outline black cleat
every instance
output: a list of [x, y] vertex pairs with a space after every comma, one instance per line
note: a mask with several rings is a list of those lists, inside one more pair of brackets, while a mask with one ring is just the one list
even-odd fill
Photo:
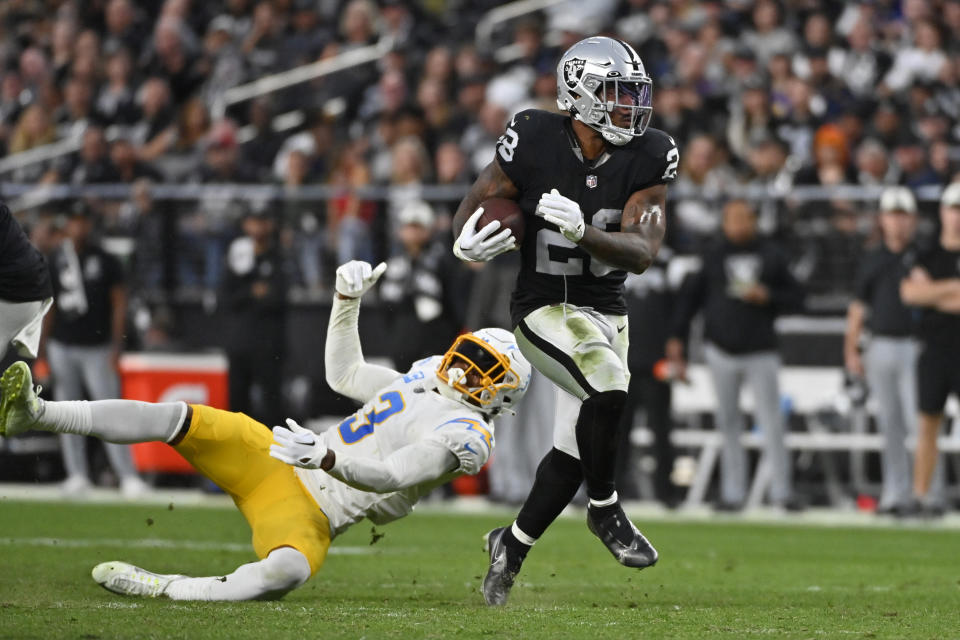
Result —
[[490, 565], [482, 585], [482, 593], [487, 604], [491, 606], [500, 606], [506, 604], [511, 589], [522, 564], [523, 558], [508, 548], [503, 542], [503, 536], [506, 531], [506, 527], [492, 529], [485, 537], [485, 548], [489, 553]]
[[658, 554], [656, 550], [630, 520], [626, 516], [619, 504], [615, 510], [604, 518], [593, 518], [594, 509], [588, 508], [587, 513], [587, 524], [589, 529], [604, 543], [620, 564], [628, 567], [641, 569], [652, 566], [658, 561]]

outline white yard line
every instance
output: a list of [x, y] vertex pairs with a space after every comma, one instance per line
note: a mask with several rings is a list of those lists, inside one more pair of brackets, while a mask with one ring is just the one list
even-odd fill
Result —
[[[16, 547], [21, 546], [75, 548], [119, 547], [130, 548], [167, 549], [195, 551], [212, 551], [253, 552], [251, 544], [208, 541], [160, 539], [155, 538], [139, 539], [120, 539], [98, 538], [94, 539], [72, 538], [29, 537], [6, 538], [0, 537], [0, 546]], [[373, 547], [351, 546], [332, 546], [327, 553], [331, 555], [362, 555], [374, 553]]]
[[[708, 505], [670, 511], [653, 502], [624, 502], [624, 510], [642, 528], [643, 522], [679, 522], [740, 523], [826, 527], [905, 528], [916, 529], [960, 529], [960, 512], [953, 512], [940, 519], [930, 520], [897, 520], [888, 516], [877, 516], [871, 513], [835, 508], [815, 507], [800, 513], [787, 513], [769, 508], [750, 509], [740, 514], [716, 514]], [[76, 504], [172, 505], [176, 507], [235, 508], [231, 499], [224, 494], [210, 494], [197, 489], [158, 489], [134, 500], [125, 499], [116, 489], [98, 488], [93, 489], [82, 498], [69, 501]], [[519, 507], [493, 503], [481, 496], [462, 496], [452, 500], [426, 499], [417, 505], [415, 513], [444, 514], [476, 514], [512, 520]], [[0, 508], [5, 500], [40, 502], [65, 502], [58, 484], [0, 484]], [[582, 520], [585, 512], [582, 507], [569, 506], [560, 517]]]

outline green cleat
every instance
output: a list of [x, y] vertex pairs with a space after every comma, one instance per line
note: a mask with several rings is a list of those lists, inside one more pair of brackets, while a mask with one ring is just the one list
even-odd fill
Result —
[[2, 395], [0, 402], [0, 436], [10, 437], [34, 428], [37, 424], [42, 414], [42, 406], [37, 394], [41, 391], [40, 387], [34, 388], [29, 366], [24, 361], [17, 361], [7, 368], [0, 379], [0, 391]]

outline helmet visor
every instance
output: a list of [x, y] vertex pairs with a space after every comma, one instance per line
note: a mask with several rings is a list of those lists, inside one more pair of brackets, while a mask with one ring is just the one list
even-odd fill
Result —
[[652, 82], [648, 79], [637, 81], [630, 81], [618, 79], [608, 79], [603, 82], [602, 92], [611, 125], [637, 136], [642, 135], [649, 123], [652, 113]]

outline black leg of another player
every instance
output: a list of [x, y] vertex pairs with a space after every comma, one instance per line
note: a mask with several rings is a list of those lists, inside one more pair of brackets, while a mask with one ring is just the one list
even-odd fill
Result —
[[[573, 499], [582, 481], [582, 471], [580, 463], [576, 458], [557, 449], [551, 449], [539, 464], [535, 480], [526, 500], [519, 513], [516, 522], [521, 531], [537, 540]], [[519, 543], [508, 529], [503, 542], [524, 554], [529, 547]]]
[[589, 498], [599, 501], [609, 499], [615, 489], [616, 450], [618, 443], [618, 432], [624, 407], [626, 403], [626, 393], [622, 391], [608, 391], [594, 395], [583, 402], [576, 426], [576, 438]]

